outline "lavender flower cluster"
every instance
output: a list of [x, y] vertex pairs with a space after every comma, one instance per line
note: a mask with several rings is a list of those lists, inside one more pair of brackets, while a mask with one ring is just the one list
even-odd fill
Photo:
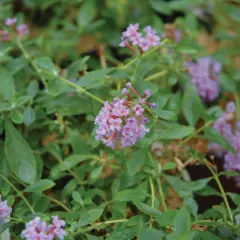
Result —
[[214, 101], [218, 96], [220, 92], [219, 75], [221, 71], [221, 64], [215, 61], [210, 57], [203, 57], [198, 59], [196, 63], [192, 62], [187, 62], [184, 64], [189, 74], [192, 78], [191, 81], [195, 86], [201, 99], [206, 103]]
[[65, 225], [65, 221], [61, 220], [56, 216], [52, 217], [52, 224], [48, 225], [47, 226], [47, 222], [41, 221], [40, 217], [37, 217], [31, 221], [26, 224], [26, 228], [22, 233], [22, 238], [28, 240], [52, 240], [56, 238], [60, 239], [64, 239], [64, 236], [66, 236], [66, 232], [63, 228]]
[[[123, 88], [122, 92], [126, 97], [121, 99], [116, 97], [112, 103], [105, 102], [104, 106], [103, 106], [95, 120], [95, 124], [97, 125], [96, 134], [96, 139], [102, 141], [106, 145], [114, 149], [117, 142], [120, 142], [122, 148], [129, 146], [133, 146], [137, 141], [145, 136], [145, 134], [149, 132], [149, 130], [145, 125], [148, 120], [143, 114], [145, 110], [142, 106], [145, 104], [152, 108], [156, 107], [156, 104], [147, 102], [147, 98], [151, 97], [151, 93], [149, 89], [145, 90], [144, 94], [141, 98], [138, 93], [132, 86], [130, 83], [125, 84], [127, 88]], [[135, 102], [133, 98], [130, 94], [131, 91], [137, 98]]]
[[[235, 105], [232, 101], [227, 104], [226, 110], [216, 121], [213, 126], [219, 133], [221, 135], [225, 137], [231, 144], [236, 151], [236, 155], [231, 152], [226, 152], [223, 148], [218, 145], [214, 143], [209, 143], [208, 147], [209, 151], [219, 157], [223, 157], [224, 159], [224, 169], [229, 171], [230, 170], [240, 172], [240, 122], [233, 123], [235, 110]], [[240, 186], [240, 175], [239, 177], [235, 177], [236, 183], [239, 188]]]
[[[20, 38], [29, 34], [29, 29], [27, 25], [25, 24], [21, 24], [16, 26], [17, 18], [9, 18], [5, 20], [5, 25], [12, 28], [16, 36]], [[12, 37], [9, 31], [4, 30], [0, 30], [0, 43], [1, 41], [3, 42], [12, 40]]]
[[0, 222], [4, 222], [6, 219], [7, 218], [9, 217], [12, 211], [12, 208], [8, 206], [7, 201], [2, 201], [1, 198], [1, 194], [0, 197]]
[[148, 51], [151, 46], [158, 46], [161, 44], [160, 39], [160, 37], [156, 34], [156, 30], [151, 27], [152, 26], [147, 26], [144, 28], [145, 36], [144, 38], [142, 34], [142, 33], [139, 32], [139, 24], [130, 24], [126, 30], [122, 34], [121, 40], [120, 47], [127, 47], [134, 51], [135, 50], [131, 47], [134, 46], [138, 47], [141, 52], [145, 52]]

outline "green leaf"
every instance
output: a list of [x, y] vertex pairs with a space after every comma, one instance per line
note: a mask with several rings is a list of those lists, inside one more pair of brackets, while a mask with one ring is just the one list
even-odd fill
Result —
[[158, 230], [151, 228], [144, 228], [143, 230], [142, 228], [138, 236], [138, 240], [147, 240], [145, 239], [154, 240], [160, 240], [164, 238], [164, 233]]
[[240, 195], [235, 193], [227, 193], [231, 198], [235, 204], [239, 207], [240, 201]]
[[11, 109], [11, 105], [8, 103], [0, 103], [0, 113], [4, 111], [10, 111]]
[[79, 221], [77, 225], [79, 228], [85, 226], [94, 222], [100, 218], [103, 212], [103, 209], [99, 208], [95, 208], [97, 209], [92, 209], [81, 214], [81, 216]]
[[168, 123], [161, 121], [161, 122], [159, 121], [158, 129], [155, 131], [154, 136], [154, 140], [163, 139], [181, 139], [190, 135], [193, 133], [195, 129], [193, 127], [185, 126], [178, 124], [172, 123]]
[[226, 92], [238, 93], [237, 83], [226, 75], [227, 74], [222, 73], [220, 76], [220, 84], [223, 90], [228, 91]]
[[23, 117], [22, 113], [16, 110], [13, 110], [11, 113], [11, 120], [16, 124], [21, 124], [23, 121]]
[[41, 57], [36, 59], [32, 62], [36, 65], [40, 68], [41, 68], [48, 71], [54, 75], [58, 75], [58, 71], [51, 59], [48, 57]]
[[73, 200], [77, 202], [78, 203], [83, 206], [84, 204], [84, 202], [82, 198], [80, 193], [76, 191], [75, 190], [72, 194]]
[[15, 93], [15, 86], [14, 81], [9, 71], [1, 70], [0, 73], [0, 80], [1, 84], [0, 91], [0, 96], [4, 97], [4, 99], [9, 100], [7, 101], [11, 102]]
[[35, 120], [35, 112], [33, 108], [32, 107], [29, 107], [25, 108], [23, 115], [23, 121], [26, 126], [30, 126]]
[[55, 184], [52, 180], [46, 179], [42, 179], [32, 184], [26, 188], [25, 189], [24, 191], [27, 192], [42, 192], [55, 186]]
[[134, 176], [137, 172], [143, 165], [146, 157], [146, 151], [145, 149], [141, 149], [133, 153], [133, 155], [131, 159], [127, 160], [127, 167], [128, 175], [130, 176]]
[[173, 223], [176, 216], [178, 212], [177, 210], [168, 210], [167, 212], [163, 212], [161, 216], [159, 216], [155, 217], [156, 221], [162, 226], [171, 226]]
[[34, 80], [30, 82], [27, 89], [27, 92], [29, 96], [34, 97], [36, 96], [39, 89], [39, 86], [37, 81], [35, 80]]
[[9, 228], [10, 224], [9, 222], [5, 223], [4, 221], [0, 221], [0, 234], [4, 232], [6, 231], [4, 230], [7, 230]]
[[140, 197], [144, 195], [145, 192], [144, 191], [142, 188], [137, 188], [139, 189], [126, 189], [119, 192], [114, 196], [114, 200], [117, 201], [125, 202], [130, 201], [139, 200]]
[[102, 171], [103, 167], [104, 166], [100, 166], [96, 168], [90, 173], [90, 177], [88, 177], [92, 180], [97, 180], [99, 177]]
[[198, 205], [195, 200], [192, 197], [188, 196], [190, 197], [186, 197], [184, 200], [183, 204], [188, 210], [195, 218], [196, 219], [197, 219]]
[[168, 162], [164, 165], [163, 170], [167, 171], [166, 170], [176, 169], [174, 168], [176, 168], [176, 164], [173, 162]]
[[200, 117], [203, 116], [204, 112], [204, 108], [201, 100], [199, 97], [195, 87], [192, 85], [188, 85], [188, 86], [185, 90], [183, 98], [183, 109], [184, 115], [186, 119], [191, 126], [195, 126], [195, 125]]
[[171, 111], [166, 110], [162, 110], [157, 108], [154, 111], [153, 109], [153, 113], [160, 118], [165, 120], [172, 121], [176, 121], [177, 119], [177, 117], [175, 113]]
[[214, 234], [208, 231], [202, 231], [200, 232], [199, 232], [197, 236], [197, 240], [220, 240], [220, 238], [219, 238]]
[[140, 211], [148, 215], [153, 216], [160, 216], [162, 213], [159, 211], [151, 207], [146, 204], [136, 200], [132, 202], [137, 206], [137, 207]]
[[68, 79], [72, 80], [73, 79], [77, 78], [79, 76], [79, 72], [81, 71], [85, 71], [87, 70], [87, 66], [86, 62], [88, 61], [90, 57], [88, 56], [84, 57], [83, 58], [73, 62], [68, 68]]
[[19, 107], [20, 107], [26, 103], [32, 101], [32, 97], [30, 96], [21, 96], [17, 98], [16, 102], [16, 106]]
[[61, 171], [65, 171], [69, 170], [80, 163], [81, 162], [85, 161], [93, 157], [97, 157], [94, 155], [83, 155], [77, 154], [79, 155], [74, 155], [70, 156], [65, 159], [64, 160], [60, 165], [60, 166], [59, 170]]
[[174, 232], [179, 235], [184, 234], [190, 231], [191, 225], [191, 220], [190, 215], [186, 208], [184, 207], [180, 209], [180, 210], [177, 214], [174, 223]]
[[168, 4], [168, 3], [165, 2], [161, 0], [151, 0], [150, 2], [152, 6], [153, 9], [158, 12], [163, 14], [170, 15], [171, 13], [171, 9]]
[[69, 181], [64, 187], [62, 193], [63, 197], [66, 197], [72, 194], [75, 189], [77, 188], [77, 184], [75, 180], [76, 179], [73, 179]]
[[31, 184], [36, 181], [37, 173], [36, 165], [36, 161], [31, 149], [27, 142], [25, 141], [21, 135], [14, 127], [11, 122], [7, 119], [5, 121], [6, 136], [5, 147], [5, 158], [8, 163], [9, 166], [11, 171], [20, 179], [24, 182], [26, 183], [30, 183]]
[[129, 240], [133, 239], [136, 235], [136, 229], [134, 228], [126, 228], [124, 229], [117, 229], [108, 236], [107, 240]]
[[84, 76], [77, 80], [76, 85], [83, 87], [90, 88], [98, 87], [104, 84], [105, 77], [109, 71], [109, 69], [101, 69], [93, 71], [86, 73], [88, 74]]
[[225, 137], [219, 134], [217, 130], [211, 127], [207, 127], [209, 128], [205, 128], [204, 133], [205, 134], [201, 137], [203, 138], [213, 142], [219, 145], [224, 148], [224, 149], [233, 153], [235, 153], [235, 150], [229, 142]]
[[94, 19], [97, 8], [96, 7], [96, 1], [94, 0], [87, 0], [89, 1], [84, 1], [84, 2], [81, 7], [78, 14], [77, 21], [79, 26], [81, 27], [85, 27]]

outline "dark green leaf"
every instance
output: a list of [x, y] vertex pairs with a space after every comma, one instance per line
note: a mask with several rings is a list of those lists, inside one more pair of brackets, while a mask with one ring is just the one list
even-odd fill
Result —
[[26, 108], [25, 109], [23, 115], [23, 121], [26, 126], [30, 126], [34, 121], [35, 119], [35, 112], [33, 108], [29, 107], [28, 107]]
[[202, 103], [194, 86], [189, 84], [185, 90], [183, 98], [183, 111], [186, 118], [188, 122], [191, 126], [195, 126], [195, 125], [200, 117], [203, 116], [204, 112], [204, 108]]
[[100, 218], [103, 212], [103, 209], [99, 208], [95, 208], [97, 209], [93, 209], [86, 211], [82, 214], [78, 223], [78, 226], [79, 228], [85, 226], [94, 222]]
[[137, 206], [137, 207], [140, 211], [148, 215], [153, 216], [160, 216], [161, 214], [161, 212], [151, 207], [146, 204], [136, 200], [132, 202]]
[[9, 71], [1, 70], [0, 73], [0, 80], [1, 84], [0, 91], [0, 96], [4, 97], [4, 98], [10, 102], [11, 102], [15, 93], [15, 86], [14, 81]]
[[23, 117], [22, 113], [17, 110], [13, 110], [11, 113], [11, 120], [16, 124], [21, 124], [23, 121]]
[[182, 234], [184, 234], [190, 231], [191, 225], [191, 220], [190, 215], [186, 208], [184, 207], [180, 209], [180, 210], [177, 214], [174, 223], [174, 232], [179, 235]]
[[158, 230], [156, 230], [152, 228], [144, 228], [143, 230], [142, 228], [138, 236], [138, 240], [147, 240], [145, 239], [154, 240], [159, 240], [163, 239], [164, 235], [164, 233]]
[[78, 80], [76, 84], [77, 85], [82, 87], [91, 88], [98, 86], [98, 87], [104, 83], [105, 77], [109, 71], [109, 69], [101, 69], [93, 71], [92, 71], [88, 73], [84, 76], [79, 79]]
[[27, 183], [31, 184], [36, 181], [37, 173], [36, 165], [36, 161], [31, 149], [28, 144], [14, 127], [10, 121], [6, 119], [5, 122], [6, 135], [5, 148], [5, 156], [9, 166], [11, 170], [18, 178]]
[[133, 153], [133, 157], [127, 161], [127, 169], [129, 176], [134, 176], [137, 172], [143, 165], [146, 157], [146, 151], [145, 149], [141, 149]]
[[52, 180], [46, 179], [42, 179], [32, 184], [26, 188], [25, 187], [25, 192], [42, 192], [55, 186], [55, 184]]

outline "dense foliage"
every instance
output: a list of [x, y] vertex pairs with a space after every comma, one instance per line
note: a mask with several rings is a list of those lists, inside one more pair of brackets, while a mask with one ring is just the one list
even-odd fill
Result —
[[141, 239], [191, 240], [240, 239], [240, 97], [239, 44], [240, 0], [175, 0], [171, 1], [157, 0], [20, 0], [1, 0], [0, 5], [0, 232], [2, 239], [29, 239], [34, 240], [57, 239], [120, 240]]

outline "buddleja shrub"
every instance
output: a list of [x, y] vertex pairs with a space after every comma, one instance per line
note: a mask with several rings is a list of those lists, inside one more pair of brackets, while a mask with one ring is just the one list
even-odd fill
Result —
[[[0, 231], [2, 239], [50, 240], [57, 239], [106, 239], [113, 240], [148, 239], [187, 240], [240, 239], [240, 198], [237, 193], [226, 192], [221, 180], [224, 175], [239, 188], [240, 184], [239, 111], [239, 72], [236, 64], [238, 27], [237, 2], [209, 1], [139, 1], [118, 1], [108, 0], [103, 3], [97, 0], [45, 1], [23, 1], [19, 4], [6, 1], [0, 2], [0, 63]], [[198, 43], [199, 36], [208, 36], [203, 30], [204, 25], [210, 26], [211, 37], [207, 41], [218, 40], [215, 54], [209, 54], [207, 46]], [[197, 197], [218, 196], [219, 202], [205, 210]], [[172, 24], [164, 24], [158, 14], [165, 17], [177, 11], [184, 13]], [[189, 174], [187, 167], [192, 165], [204, 174], [199, 179]], [[170, 201], [172, 193], [177, 202], [173, 207]], [[20, 5], [23, 12], [14, 15]], [[97, 50], [91, 55], [91, 49]]]

